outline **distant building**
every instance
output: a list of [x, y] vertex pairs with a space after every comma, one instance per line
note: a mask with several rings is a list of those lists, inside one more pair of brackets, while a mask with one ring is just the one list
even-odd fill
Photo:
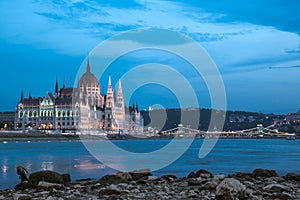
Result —
[[73, 130], [79, 129], [84, 130], [92, 130], [90, 129], [100, 130], [108, 132], [139, 132], [142, 130], [141, 117], [137, 104], [134, 106], [126, 108], [124, 103], [121, 79], [118, 80], [118, 88], [117, 95], [113, 92], [111, 81], [111, 76], [108, 77], [108, 83], [107, 92], [105, 95], [101, 95], [100, 86], [97, 79], [91, 71], [89, 60], [88, 60], [85, 73], [83, 74], [78, 83], [77, 88], [68, 88], [64, 85], [60, 90], [56, 79], [55, 91], [54, 94], [47, 92], [44, 97], [33, 98], [30, 94], [28, 98], [25, 98], [23, 92], [16, 108], [15, 117], [15, 129], [21, 129], [28, 128], [50, 130], [48, 129]]

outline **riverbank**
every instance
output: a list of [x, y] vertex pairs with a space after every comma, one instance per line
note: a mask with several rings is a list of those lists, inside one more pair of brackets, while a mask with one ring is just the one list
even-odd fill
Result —
[[236, 173], [227, 175], [217, 174], [214, 175], [206, 170], [200, 170], [189, 173], [187, 177], [178, 178], [174, 175], [167, 174], [160, 177], [156, 177], [152, 175], [149, 169], [144, 169], [131, 172], [119, 172], [115, 174], [105, 176], [98, 180], [86, 179], [64, 184], [50, 183], [44, 181], [40, 181], [36, 188], [20, 190], [0, 190], [0, 199], [9, 199], [30, 200], [45, 199], [49, 200], [76, 199], [152, 199], [222, 199], [226, 200], [233, 199], [300, 199], [300, 176], [295, 174], [287, 174], [284, 176], [279, 176], [274, 170], [256, 169], [251, 173]]
[[[0, 142], [29, 142], [27, 141], [33, 142], [56, 141], [68, 141], [91, 140], [101, 140], [105, 139], [114, 140], [144, 140], [167, 139], [204, 139], [204, 136], [198, 136], [200, 135], [186, 137], [182, 136], [176, 136], [178, 137], [172, 136], [161, 135], [153, 136], [131, 135], [127, 135], [109, 134], [107, 136], [87, 135], [81, 135], [81, 136], [73, 134], [54, 134], [44, 133], [40, 131], [33, 131], [31, 132], [0, 132]], [[286, 137], [277, 137], [267, 136], [263, 137], [249, 136], [218, 136], [220, 137], [215, 136], [211, 136], [211, 138], [228, 139], [286, 139]], [[295, 139], [299, 139], [297, 136]]]
[[1, 132], [0, 135], [0, 142], [25, 142], [29, 141], [31, 142], [50, 141], [73, 141], [80, 140], [79, 136], [75, 135], [71, 135], [55, 134], [47, 134], [40, 132], [23, 133], [7, 132]]

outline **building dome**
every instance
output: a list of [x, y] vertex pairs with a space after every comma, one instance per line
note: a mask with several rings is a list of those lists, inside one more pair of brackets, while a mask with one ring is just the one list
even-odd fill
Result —
[[86, 72], [83, 74], [78, 83], [79, 88], [84, 87], [85, 84], [85, 86], [94, 87], [100, 87], [99, 84], [98, 80], [97, 79], [94, 74], [91, 73], [90, 68], [89, 60], [88, 60]]

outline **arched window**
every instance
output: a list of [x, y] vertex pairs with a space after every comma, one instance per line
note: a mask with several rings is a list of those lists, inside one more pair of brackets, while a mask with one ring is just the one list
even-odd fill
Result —
[[70, 115], [70, 111], [68, 109], [67, 113], [67, 117], [71, 116]]
[[29, 117], [32, 117], [32, 111], [29, 111]]
[[23, 116], [23, 114], [22, 110], [19, 114], [20, 118], [24, 117]]
[[61, 111], [58, 111], [58, 117], [61, 117]]
[[62, 112], [62, 117], [65, 117], [65, 111]]

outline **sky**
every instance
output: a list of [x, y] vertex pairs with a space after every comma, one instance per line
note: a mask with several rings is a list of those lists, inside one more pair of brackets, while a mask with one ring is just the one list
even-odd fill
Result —
[[[84, 0], [12, 0], [10, 1], [0, 1], [0, 49], [1, 53], [0, 106], [0, 111], [9, 111], [14, 110], [23, 89], [26, 97], [30, 93], [34, 96], [42, 96], [49, 92], [53, 93], [56, 77], [61, 87], [64, 81], [67, 86], [73, 86], [78, 69], [85, 64], [86, 58], [95, 47], [104, 41], [122, 32], [140, 28], [154, 28], [165, 29], [177, 32], [190, 38], [203, 47], [218, 67], [225, 87], [228, 110], [239, 110], [269, 113], [284, 113], [295, 112], [300, 109], [300, 16], [298, 12], [300, 8], [300, 2], [296, 0], [255, 0], [251, 1], [241, 0], [204, 0], [158, 1], [152, 0], [118, 1], [106, 0], [102, 1]], [[130, 97], [129, 103], [138, 102], [141, 109], [158, 103], [164, 107], [178, 107], [178, 100], [169, 88], [154, 84], [141, 87]], [[161, 61], [165, 65], [174, 66], [178, 70], [189, 75], [195, 72], [189, 71], [184, 72], [186, 63], [181, 60], [172, 59], [163, 53], [147, 51], [125, 56], [117, 60], [114, 64], [134, 67], [135, 65]], [[210, 96], [203, 80], [198, 83], [191, 81], [199, 101], [200, 107], [209, 108], [211, 104]], [[119, 75], [117, 70], [112, 67], [106, 74], [111, 73], [115, 84]], [[99, 80], [104, 92], [108, 80], [103, 79]], [[126, 84], [122, 87], [126, 91]]]

